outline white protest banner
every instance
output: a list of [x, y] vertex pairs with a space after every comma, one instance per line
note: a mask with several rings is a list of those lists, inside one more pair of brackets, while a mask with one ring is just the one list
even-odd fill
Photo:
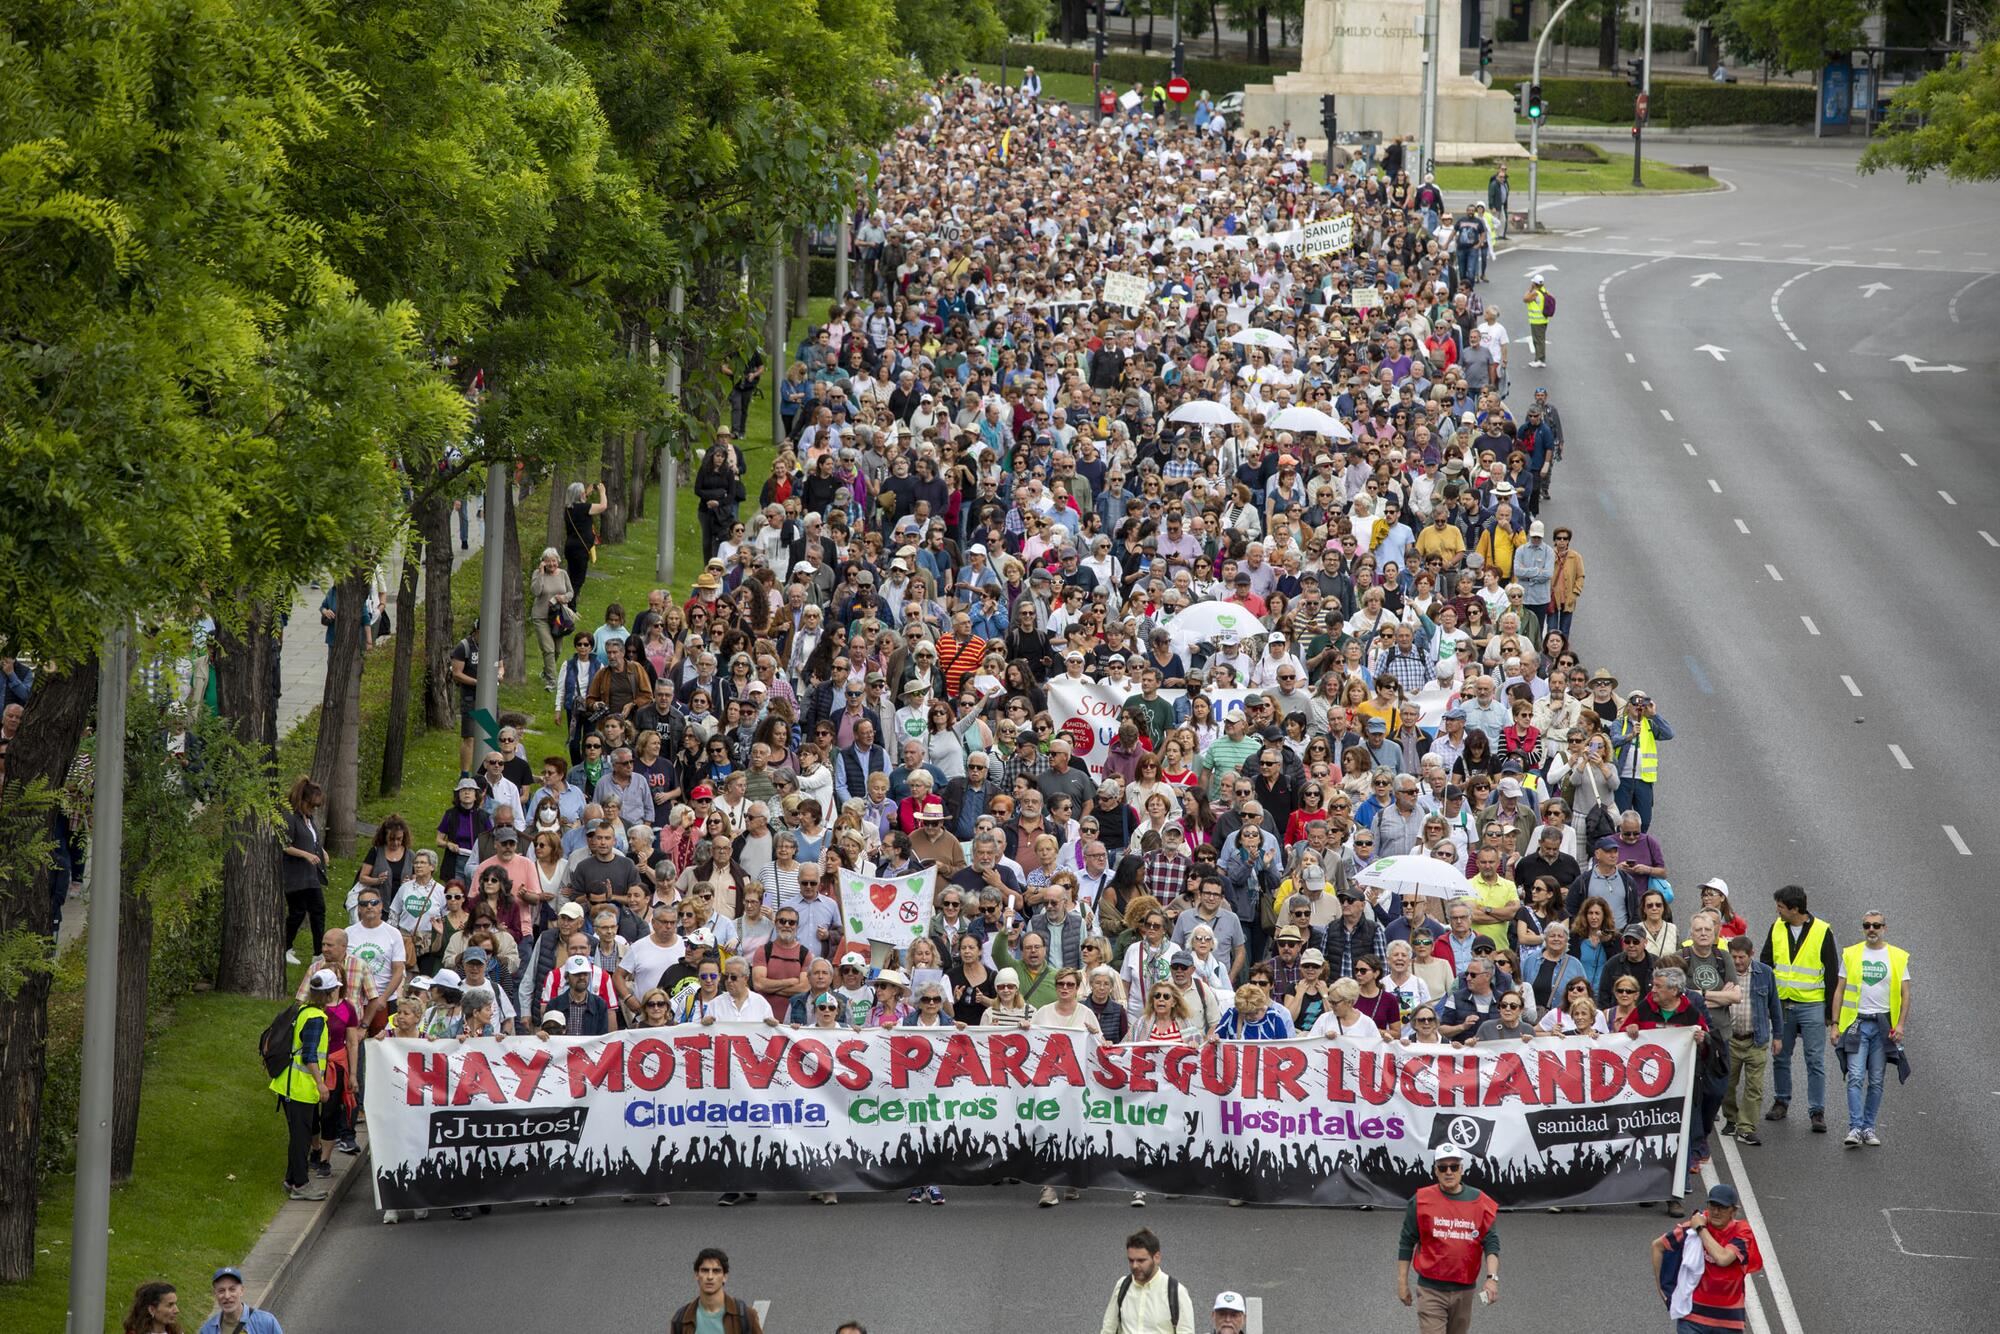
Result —
[[1118, 105], [1128, 112], [1139, 106], [1142, 100], [1141, 95], [1135, 90], [1128, 90], [1118, 98]]
[[[1074, 682], [1064, 675], [1046, 683], [1049, 713], [1056, 729], [1070, 738], [1076, 760], [1084, 765], [1093, 778], [1102, 779], [1109, 748], [1118, 736], [1121, 711], [1126, 700], [1140, 692], [1136, 684], [1123, 691], [1096, 681]], [[1262, 692], [1248, 688], [1203, 688], [1200, 693], [1210, 701], [1218, 720], [1233, 712], [1241, 712], [1248, 697]], [[1188, 693], [1179, 687], [1161, 688], [1159, 697], [1175, 705]]]
[[1381, 309], [1384, 305], [1382, 294], [1378, 288], [1371, 286], [1353, 288], [1346, 304], [1351, 308], [1358, 310]]
[[1134, 308], [1143, 307], [1150, 300], [1151, 290], [1147, 277], [1115, 272], [1107, 272], [1104, 277], [1103, 298], [1104, 303]]
[[681, 1191], [816, 1192], [984, 1184], [1011, 1177], [1033, 1184], [1187, 1193], [1274, 1203], [1398, 1207], [1430, 1177], [1431, 1150], [1448, 1142], [1468, 1154], [1468, 1180], [1510, 1208], [1622, 1204], [1665, 1199], [1682, 1189], [1698, 1060], [1694, 1029], [1668, 1028], [1598, 1039], [1546, 1038], [1466, 1048], [1318, 1038], [1260, 1042], [1106, 1044], [1084, 1033], [1016, 1028], [816, 1030], [722, 1023], [636, 1030], [601, 1037], [433, 1042], [393, 1038], [366, 1043], [366, 1106], [377, 1207], [397, 1210]]
[[912, 875], [891, 878], [864, 876], [843, 869], [840, 878], [840, 900], [847, 939], [886, 943], [901, 948], [924, 934], [931, 919], [936, 870], [935, 865]]
[[1307, 258], [1349, 250], [1353, 241], [1353, 222], [1351, 217], [1343, 216], [1308, 224], [1303, 228], [1304, 240], [1303, 253]]

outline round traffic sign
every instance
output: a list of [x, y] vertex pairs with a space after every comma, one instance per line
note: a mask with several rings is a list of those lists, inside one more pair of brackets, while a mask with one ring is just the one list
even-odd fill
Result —
[[1166, 93], [1169, 99], [1176, 103], [1184, 102], [1188, 97], [1191, 91], [1189, 82], [1183, 77], [1177, 75], [1170, 79], [1166, 86]]

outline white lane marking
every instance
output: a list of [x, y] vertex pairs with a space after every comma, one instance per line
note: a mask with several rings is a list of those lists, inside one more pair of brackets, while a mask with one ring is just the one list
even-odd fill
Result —
[[1814, 367], [1816, 371], [1823, 374], [1827, 373], [1825, 366], [1821, 363], [1815, 362]]
[[1766, 1238], [1775, 1241], [1763, 1218], [1754, 1189], [1733, 1136], [1721, 1136], [1722, 1153], [1729, 1166], [1731, 1178], [1743, 1201], [1745, 1215], [1759, 1241], [1764, 1261], [1763, 1277], [1768, 1284], [1779, 1321], [1787, 1334], [1803, 1334], [1804, 1329], [1784, 1275], [1775, 1244], [1765, 1245]]
[[1901, 1213], [1922, 1213], [1996, 1218], [2000, 1215], [1990, 1211], [1957, 1210], [1922, 1207], [1894, 1207], [1881, 1210], [1892, 1237], [1892, 1241], [1900, 1254], [1912, 1258], [1934, 1258], [1958, 1260], [1970, 1260], [1987, 1259], [1991, 1257], [1953, 1254], [1912, 1252], [1908, 1250], [1892, 1216]]
[[1642, 388], [1647, 392], [1653, 392], [1653, 387], [1649, 380], [1641, 379]]
[[1839, 395], [1844, 401], [1853, 402], [1852, 396], [1849, 392], [1843, 389], [1838, 391]]
[[1824, 266], [1801, 271], [1787, 279], [1774, 290], [1770, 298], [1769, 306], [1772, 317], [1795, 347], [1802, 352], [1807, 348], [1783, 317], [1781, 307], [1781, 299], [1787, 289], [1802, 278], [1824, 271]]
[[1884, 429], [1877, 419], [1869, 419], [1868, 423], [1875, 432], [1882, 433]]
[[1951, 323], [1960, 323], [1958, 308], [1959, 299], [1974, 286], [1992, 276], [1990, 272], [1974, 278], [1956, 291], [1950, 299], [1948, 305], [1948, 313]]
[[1937, 492], [1947, 505], [1956, 506], [1958, 502], [1946, 491], [1941, 489]]
[[1774, 564], [1766, 563], [1764, 567], [1768, 575], [1773, 582], [1784, 582], [1783, 576], [1775, 566]]
[[1918, 466], [1917, 462], [1908, 452], [1904, 452], [1899, 455], [1909, 466], [1914, 468]]
[[1743, 535], [1750, 535], [1750, 530], [1744, 520], [1737, 518], [1734, 522], [1739, 532]]
[[1708, 482], [1713, 492], [1717, 494], [1721, 493], [1722, 489], [1718, 480], [1711, 477]]
[[1663, 408], [1659, 410], [1664, 420], [1670, 423], [1674, 421], [1672, 414], [1666, 409]]
[[1588, 235], [1602, 230], [1601, 226], [1593, 226], [1574, 230], [1569, 234], [1573, 236], [1579, 236]]
[[1810, 616], [1801, 615], [1801, 619], [1808, 633], [1813, 636], [1819, 636], [1821, 632]]
[[1894, 743], [1889, 743], [1888, 748], [1892, 756], [1903, 770], [1913, 770], [1914, 766], [1900, 746]]
[[1840, 679], [1851, 695], [1857, 698], [1862, 697], [1863, 693], [1851, 675], [1842, 674]]
[[1697, 452], [1691, 442], [1683, 441], [1683, 446], [1687, 453], [1691, 457], [1698, 457]]
[[768, 1299], [753, 1300], [752, 1305], [758, 1317], [760, 1327], [768, 1328], [768, 1313], [773, 1303]]
[[1636, 356], [1628, 351], [1625, 356], [1629, 364], [1636, 364]]
[[1915, 252], [1919, 254], [1927, 254], [1934, 255], [1944, 253], [1940, 250], [1936, 249], [1924, 249], [1920, 248]]
[[1252, 1296], [1245, 1299], [1246, 1314], [1245, 1334], [1263, 1334], [1263, 1298]]
[[1972, 856], [1971, 850], [1954, 826], [1945, 824], [1942, 829], [1960, 856]]
[[2000, 539], [1998, 539], [1990, 532], [1986, 530], [1978, 530], [1979, 534], [1986, 542], [1989, 546], [2000, 548]]

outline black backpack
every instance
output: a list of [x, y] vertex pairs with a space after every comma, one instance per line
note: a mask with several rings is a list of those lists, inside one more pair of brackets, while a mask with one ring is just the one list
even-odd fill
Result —
[[[1179, 1286], [1163, 1270], [1160, 1276], [1166, 1282], [1170, 1321], [1171, 1325], [1178, 1326], [1179, 1299], [1178, 1294]], [[1122, 1330], [1122, 1305], [1133, 1283], [1133, 1277], [1128, 1273], [1121, 1282], [1116, 1294], [1115, 1307], [1120, 1327]]]
[[294, 1029], [302, 1006], [294, 1002], [278, 1013], [262, 1032], [258, 1040], [258, 1049], [267, 1073], [274, 1079], [284, 1073], [292, 1062]]

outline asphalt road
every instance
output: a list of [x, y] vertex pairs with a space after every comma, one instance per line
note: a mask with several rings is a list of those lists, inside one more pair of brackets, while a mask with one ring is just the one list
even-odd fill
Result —
[[[1752, 1190], [1767, 1251], [1783, 1280], [1759, 1279], [1754, 1334], [1881, 1328], [1915, 1318], [1932, 1331], [1990, 1330], [2000, 1291], [1998, 1076], [1985, 1067], [2000, 1004], [1987, 988], [1941, 997], [1938, 980], [1981, 965], [1985, 861], [2000, 851], [2000, 812], [1975, 756], [2000, 749], [2000, 721], [1983, 706], [1993, 678], [2000, 539], [2000, 467], [1990, 449], [2000, 328], [1999, 192], [1853, 177], [1849, 150], [1687, 149], [1735, 188], [1701, 197], [1554, 200], [1543, 221], [1563, 230], [1503, 256], [1487, 293], [1510, 316], [1537, 264], [1561, 299], [1549, 370], [1516, 369], [1516, 401], [1544, 382], [1563, 411], [1571, 447], [1545, 517], [1573, 524], [1591, 576], [1577, 626], [1581, 653], [1651, 692], [1680, 737], [1665, 747], [1657, 832], [1679, 886], [1721, 873], [1761, 932], [1776, 885], [1801, 882], [1847, 944], [1865, 906], [1880, 907], [1916, 964], [1915, 1079], [1888, 1092], [1882, 1150], [1841, 1150], [1845, 1097], [1835, 1076], [1828, 1100], [1834, 1135], [1810, 1136], [1802, 1119], [1766, 1128], [1766, 1145], [1719, 1156], [1715, 1170]], [[738, 1295], [771, 1300], [773, 1330], [826, 1330], [852, 1316], [876, 1331], [1094, 1329], [1120, 1265], [1121, 1237], [1142, 1221], [1164, 1237], [1166, 1265], [1204, 1300], [1224, 1286], [1264, 1298], [1267, 1330], [1413, 1328], [1393, 1296], [1394, 1214], [1263, 1209], [1160, 1199], [1141, 1212], [1112, 1192], [1043, 1212], [1024, 1188], [960, 1190], [942, 1210], [856, 1196], [829, 1210], [786, 1196], [727, 1211], [691, 1195], [669, 1209], [607, 1203], [384, 1227], [358, 1190], [299, 1269], [279, 1312], [290, 1334], [335, 1334], [366, 1325], [418, 1330], [487, 1323], [655, 1328], [686, 1294], [693, 1251], [713, 1243], [732, 1251]], [[1658, 1210], [1504, 1217], [1504, 1296], [1480, 1329], [1577, 1326], [1614, 1333], [1665, 1328], [1644, 1264]], [[1965, 372], [1911, 370], [1900, 354]]]

